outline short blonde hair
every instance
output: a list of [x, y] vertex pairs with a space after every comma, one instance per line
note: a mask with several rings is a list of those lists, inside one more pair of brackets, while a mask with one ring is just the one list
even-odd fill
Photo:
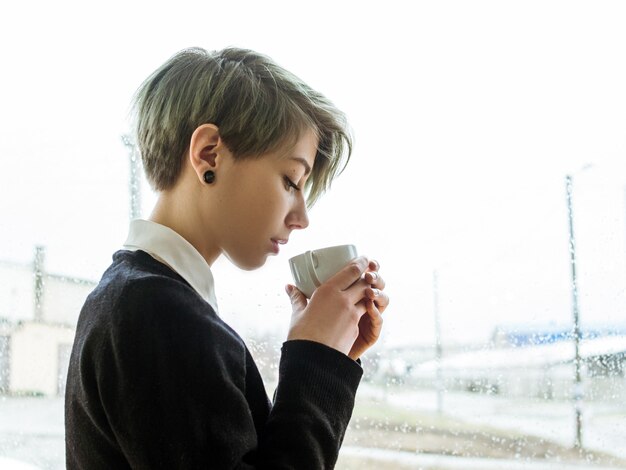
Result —
[[311, 207], [330, 186], [333, 179], [345, 168], [352, 151], [352, 139], [345, 114], [335, 107], [332, 102], [266, 56], [247, 49], [231, 48], [210, 52], [200, 48], [181, 50], [147, 78], [137, 91], [133, 103], [135, 133], [148, 181], [157, 192], [173, 187], [181, 172], [184, 157], [194, 130], [202, 124], [211, 123], [218, 126], [221, 137], [236, 159], [253, 158], [295, 143], [305, 129], [313, 128], [319, 140], [315, 162], [306, 186], [307, 204]]

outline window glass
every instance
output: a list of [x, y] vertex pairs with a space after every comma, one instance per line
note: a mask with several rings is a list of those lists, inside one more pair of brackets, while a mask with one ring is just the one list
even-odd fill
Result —
[[199, 46], [211, 50], [233, 45], [264, 52], [326, 95], [347, 114], [356, 137], [352, 161], [310, 213], [311, 224], [258, 271], [242, 272], [221, 258], [213, 265], [220, 315], [244, 337], [273, 396], [281, 347], [288, 331], [291, 308], [283, 286], [292, 281], [287, 259], [311, 248], [349, 243], [380, 262], [391, 300], [382, 338], [362, 359], [364, 375], [337, 468], [522, 469], [626, 468], [626, 86], [626, 4], [619, 2], [392, 2], [321, 1], [302, 9], [285, 2], [174, 3], [135, 2], [89, 6], [76, 1], [13, 3], [0, 21], [3, 64], [0, 161], [0, 468], [64, 469], [63, 397], [70, 353], [79, 309], [126, 238], [130, 217], [148, 217], [156, 198], [145, 180], [126, 119], [133, 92], [147, 75], [182, 47]]

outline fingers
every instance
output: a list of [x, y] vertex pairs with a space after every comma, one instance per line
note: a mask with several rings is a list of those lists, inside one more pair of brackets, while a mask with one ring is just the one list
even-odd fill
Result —
[[370, 271], [365, 273], [364, 277], [365, 281], [373, 287], [381, 290], [385, 288], [385, 282], [384, 280], [377, 271]]
[[368, 314], [373, 330], [377, 331], [379, 335], [382, 326], [383, 320], [382, 313], [376, 305], [374, 301], [368, 300], [366, 303], [366, 313]]
[[366, 306], [366, 314], [361, 317], [359, 321], [359, 334], [357, 338], [350, 349], [349, 356], [355, 360], [362, 356], [362, 354], [377, 342], [381, 334], [383, 323], [383, 317], [372, 300], [364, 299], [361, 303]]
[[374, 302], [381, 313], [384, 311], [389, 303], [389, 296], [382, 291], [386, 286], [385, 280], [379, 274], [380, 265], [377, 261], [373, 260], [368, 261], [365, 257], [358, 258], [332, 278], [328, 280], [342, 290], [348, 291], [354, 302], [356, 302], [364, 297]]
[[368, 266], [368, 272], [365, 273], [364, 280], [371, 286], [366, 291], [366, 297], [374, 302], [380, 311], [381, 314], [385, 310], [389, 303], [389, 298], [387, 294], [382, 291], [386, 285], [385, 281], [380, 275], [378, 271], [380, 269], [380, 265], [375, 260], [371, 260]]
[[303, 293], [296, 287], [292, 285], [288, 284], [285, 289], [290, 298], [291, 303], [293, 307], [297, 310], [301, 310], [307, 306], [307, 300]]
[[371, 300], [375, 304], [381, 314], [387, 307], [389, 303], [389, 298], [387, 294], [381, 290], [376, 288], [368, 287], [365, 292], [367, 299]]
[[380, 268], [380, 264], [375, 260], [370, 260], [368, 264], [368, 268], [366, 274], [365, 272], [364, 278], [369, 284], [376, 288], [381, 289], [385, 289], [385, 282], [381, 277], [379, 273]]
[[341, 270], [327, 281], [328, 284], [332, 284], [340, 290], [346, 290], [361, 278], [363, 273], [367, 270], [369, 263], [366, 257], [358, 257]]

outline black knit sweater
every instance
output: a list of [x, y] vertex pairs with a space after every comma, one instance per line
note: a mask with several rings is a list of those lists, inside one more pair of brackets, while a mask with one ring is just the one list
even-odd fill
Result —
[[326, 469], [334, 466], [353, 407], [356, 390], [362, 374], [362, 367], [342, 353], [318, 343], [306, 341], [288, 341], [283, 344], [278, 384], [273, 405], [268, 399], [260, 374], [244, 342], [178, 274], [143, 251], [118, 251], [99, 284], [86, 300], [79, 317], [67, 380], [65, 412], [67, 469], [237, 469], [260, 468], [283, 469]]

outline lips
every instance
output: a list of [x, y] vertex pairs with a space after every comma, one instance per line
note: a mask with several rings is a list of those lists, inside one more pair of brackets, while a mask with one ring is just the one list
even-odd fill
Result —
[[285, 239], [277, 239], [273, 238], [271, 239], [273, 248], [273, 252], [277, 254], [279, 251], [279, 245], [283, 245], [287, 243], [289, 241]]

